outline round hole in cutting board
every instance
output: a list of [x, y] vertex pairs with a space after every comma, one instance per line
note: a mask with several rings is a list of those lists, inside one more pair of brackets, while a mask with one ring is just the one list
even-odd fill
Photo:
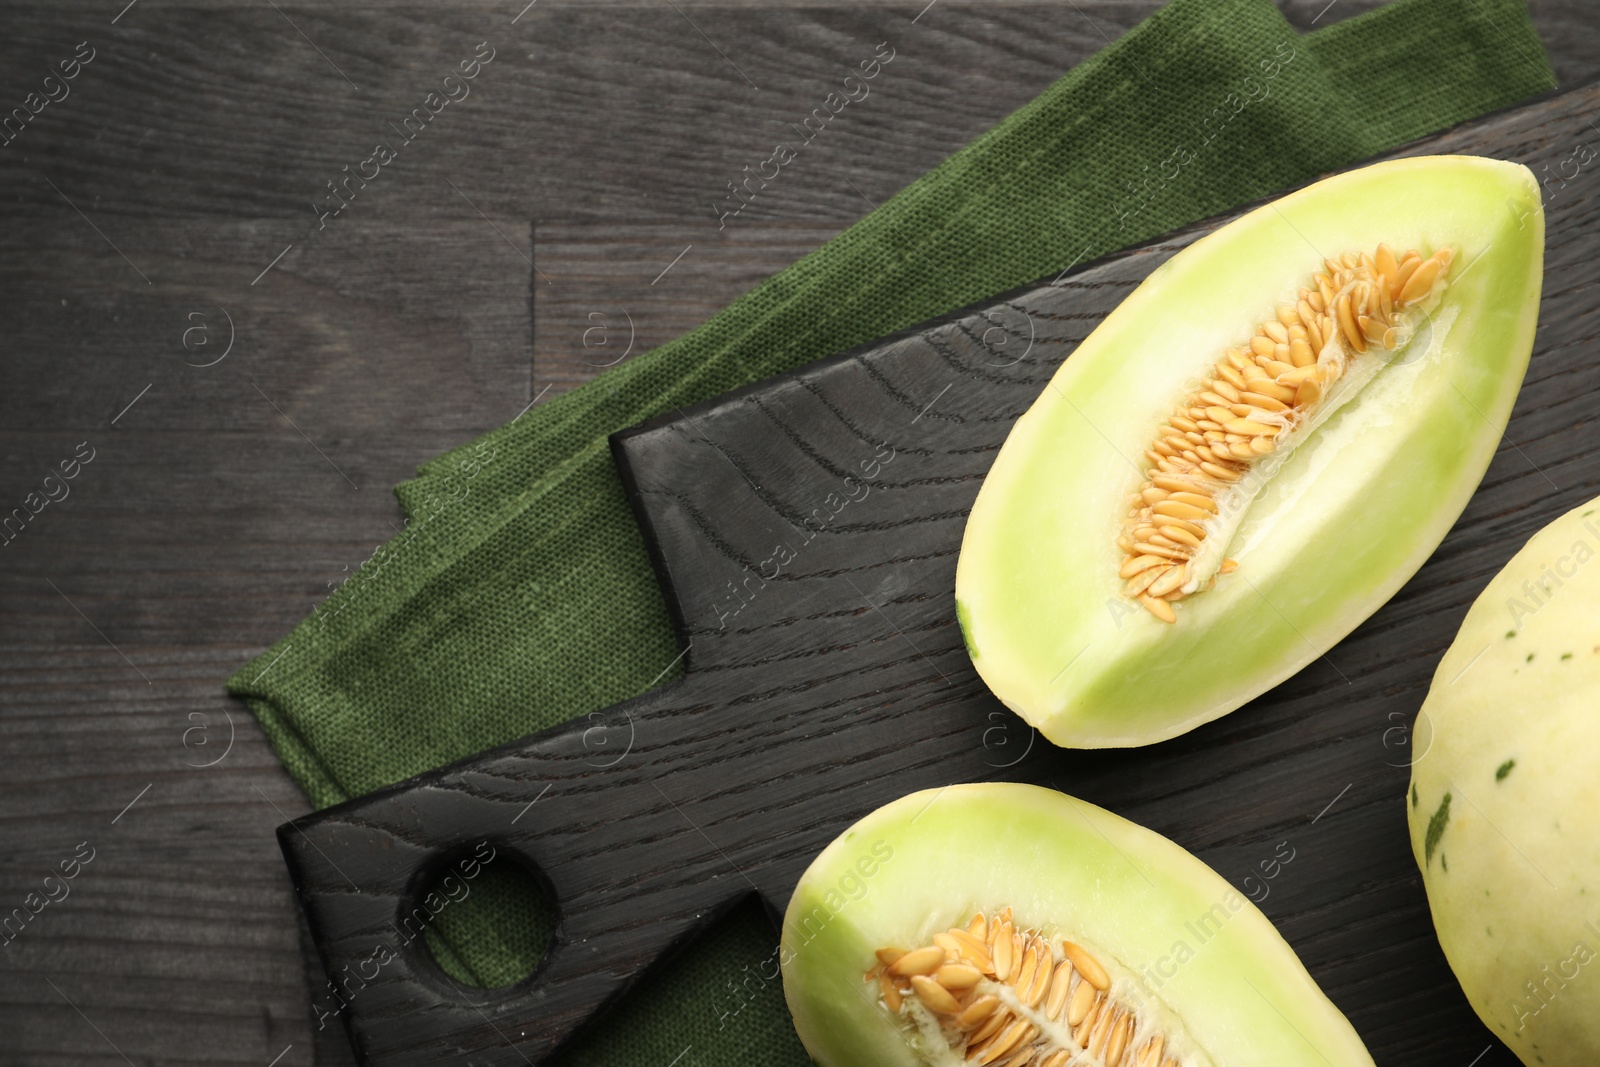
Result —
[[508, 850], [481, 845], [450, 858], [422, 881], [414, 905], [422, 907], [433, 916], [423, 929], [423, 940], [435, 963], [456, 982], [480, 988], [500, 988], [521, 982], [535, 971], [544, 956], [557, 920], [557, 908], [541, 874], [517, 861]]

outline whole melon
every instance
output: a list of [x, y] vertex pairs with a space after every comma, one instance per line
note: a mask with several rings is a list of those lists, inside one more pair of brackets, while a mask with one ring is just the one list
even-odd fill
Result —
[[1444, 952], [1477, 1015], [1530, 1067], [1591, 1067], [1600, 1062], [1600, 503], [1599, 499], [1572, 510], [1537, 533], [1495, 577], [1473, 605], [1437, 671], [1418, 719], [1410, 788], [1406, 800], [1412, 845]]

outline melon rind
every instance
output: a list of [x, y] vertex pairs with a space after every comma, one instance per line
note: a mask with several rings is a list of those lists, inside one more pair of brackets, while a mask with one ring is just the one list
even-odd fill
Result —
[[[1529, 1067], [1589, 1067], [1600, 1062], [1600, 705], [1600, 498], [1563, 515], [1532, 537], [1477, 598], [1437, 670], [1417, 724], [1411, 783], [1406, 799], [1412, 845], [1443, 951], [1476, 1013]], [[1430, 823], [1436, 827], [1431, 856], [1427, 847]], [[1446, 793], [1452, 801], [1439, 816]]]
[[[1085, 946], [1113, 973], [1113, 989], [1179, 1021], [1205, 1056], [1188, 1061], [1224, 1067], [1281, 1067], [1285, 1064], [1369, 1067], [1373, 1062], [1349, 1023], [1328, 1000], [1269, 921], [1240, 892], [1183, 848], [1150, 830], [1053, 790], [1028, 785], [983, 783], [918, 792], [884, 806], [853, 825], [823, 851], [803, 875], [785, 913], [780, 955], [785, 995], [801, 1040], [819, 1067], [919, 1067], [924, 1064], [879, 1000], [876, 983], [864, 979], [878, 947], [915, 947], [981, 909], [991, 915], [1010, 904], [1018, 924], [1056, 930]], [[1189, 957], [1176, 965], [1179, 942], [1188, 945]]]
[[[1543, 215], [1535, 176], [1521, 165], [1479, 157], [1439, 156], [1385, 162], [1332, 177], [1257, 209], [1191, 245], [1161, 266], [1079, 346], [1012, 430], [981, 489], [966, 528], [956, 578], [957, 607], [975, 667], [996, 696], [1059, 746], [1087, 748], [1143, 745], [1167, 739], [1228, 713], [1314, 661], [1393, 595], [1434, 550], [1466, 504], [1498, 446], [1531, 352], [1542, 277]], [[1358, 396], [1291, 455], [1253, 506], [1229, 552], [1240, 568], [1177, 605], [1178, 623], [1165, 624], [1122, 596], [1117, 538], [1159, 426], [1200, 375], [1306, 284], [1325, 256], [1372, 250], [1381, 242], [1427, 254], [1449, 244], [1457, 254], [1431, 325]]]

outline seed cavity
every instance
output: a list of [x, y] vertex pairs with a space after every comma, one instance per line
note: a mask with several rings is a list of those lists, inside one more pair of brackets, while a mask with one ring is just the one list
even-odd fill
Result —
[[1185, 1056], [1173, 1050], [1183, 1043], [1182, 1035], [1134, 1009], [1125, 986], [1121, 995], [1106, 967], [1082, 945], [1017, 926], [1008, 907], [989, 920], [980, 912], [966, 924], [934, 935], [931, 945], [905, 951], [890, 946], [877, 950], [878, 965], [864, 977], [876, 986], [881, 1003], [893, 1015], [911, 1024], [921, 1039], [912, 1042], [935, 1067], [959, 1064], [987, 1067], [1192, 1067], [1210, 1062], [1201, 1056]]
[[1213, 586], [1218, 575], [1236, 570], [1237, 563], [1225, 555], [1252, 501], [1293, 450], [1339, 408], [1353, 399], [1389, 360], [1368, 354], [1373, 349], [1391, 353], [1405, 346], [1441, 296], [1455, 251], [1445, 246], [1426, 259], [1414, 248], [1400, 255], [1381, 243], [1373, 254], [1348, 253], [1326, 262], [1292, 303], [1281, 304], [1244, 344], [1229, 348], [1166, 420], [1147, 452], [1143, 482], [1132, 495], [1118, 544], [1124, 556], [1119, 569], [1125, 595], [1168, 624], [1177, 622], [1174, 603]]

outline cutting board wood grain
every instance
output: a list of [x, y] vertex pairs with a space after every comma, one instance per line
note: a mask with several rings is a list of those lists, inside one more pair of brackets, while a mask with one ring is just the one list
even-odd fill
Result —
[[[1466, 608], [1498, 567], [1542, 524], [1600, 490], [1600, 427], [1592, 417], [1600, 384], [1600, 165], [1576, 166], [1580, 146], [1600, 147], [1593, 85], [1460, 128], [1398, 153], [1470, 152], [1524, 161], [1546, 180], [1547, 276], [1535, 355], [1506, 437], [1478, 492], [1439, 550], [1395, 598], [1318, 662], [1234, 714], [1173, 741], [1135, 751], [1077, 752], [1054, 749], [993, 699], [970, 667], [954, 617], [953, 578], [965, 517], [1009, 428], [1093, 327], [1159, 264], [1226, 218], [1069, 272], [1013, 295], [615, 436], [612, 445], [678, 628], [686, 671], [683, 679], [601, 712], [283, 826], [279, 837], [328, 971], [349, 992], [344, 1016], [359, 1055], [378, 1067], [537, 1063], [652, 968], [752, 893], [780, 914], [801, 871], [832, 837], [871, 808], [916, 789], [1000, 778], [1052, 785], [1150, 826], [1189, 847], [1261, 904], [1383, 1063], [1465, 1064], [1488, 1042], [1442, 962], [1408, 845], [1403, 806], [1413, 716]], [[556, 901], [561, 921], [538, 973], [506, 990], [463, 989], [438, 970], [416, 933], [427, 922], [423, 890], [446, 868], [489, 858], [534, 870]], [[1267, 880], [1261, 867], [1286, 840], [1296, 858]]]

